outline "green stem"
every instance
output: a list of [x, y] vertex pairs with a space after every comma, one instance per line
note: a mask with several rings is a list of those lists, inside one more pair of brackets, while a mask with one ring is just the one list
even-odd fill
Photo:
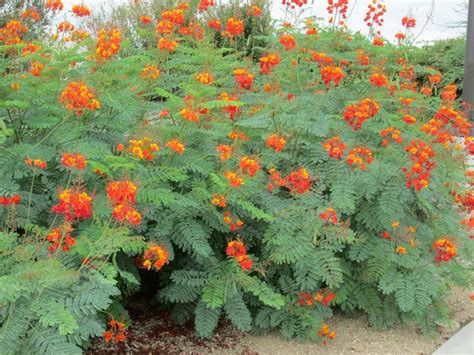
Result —
[[28, 226], [29, 222], [31, 206], [32, 196], [35, 179], [35, 170], [33, 170], [33, 175], [31, 184], [29, 194], [28, 205], [26, 222], [26, 226]]

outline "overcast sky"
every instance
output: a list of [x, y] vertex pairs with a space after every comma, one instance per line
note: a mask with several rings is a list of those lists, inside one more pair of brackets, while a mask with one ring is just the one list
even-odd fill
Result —
[[[386, 0], [387, 12], [385, 15], [385, 24], [382, 28], [382, 35], [389, 39], [393, 39], [396, 32], [402, 30], [401, 22], [401, 18], [411, 13], [411, 15], [417, 19], [418, 27], [415, 33], [419, 33], [418, 32], [424, 24], [434, 2], [434, 10], [432, 19], [425, 30], [419, 38], [420, 41], [427, 41], [437, 39], [453, 37], [463, 34], [464, 30], [459, 28], [449, 28], [449, 25], [464, 20], [462, 15], [456, 12], [457, 7], [465, 1], [463, 0]], [[349, 26], [355, 30], [360, 30], [367, 33], [368, 30], [363, 21], [369, 0], [349, 0], [349, 6], [350, 8], [355, 4], [353, 12], [349, 20]], [[105, 3], [109, 6], [127, 2], [127, 0], [63, 0], [66, 9], [70, 9], [72, 4], [85, 3], [93, 9]], [[327, 0], [314, 0], [314, 4], [307, 6], [306, 14], [321, 17], [327, 18]], [[284, 8], [281, 4], [281, 0], [273, 0], [273, 6], [272, 10], [275, 18], [282, 18], [284, 15]]]

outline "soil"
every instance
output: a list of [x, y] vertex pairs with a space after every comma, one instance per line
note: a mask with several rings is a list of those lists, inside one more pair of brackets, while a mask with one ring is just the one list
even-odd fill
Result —
[[337, 315], [330, 320], [330, 325], [337, 333], [337, 337], [326, 346], [310, 342], [302, 342], [287, 340], [283, 338], [276, 332], [261, 336], [257, 336], [237, 331], [227, 322], [222, 321], [213, 337], [205, 340], [199, 338], [193, 330], [193, 322], [180, 327], [173, 324], [168, 314], [153, 311], [152, 306], [138, 299], [129, 305], [129, 310], [132, 321], [132, 325], [127, 329], [127, 340], [120, 344], [106, 344], [103, 339], [97, 339], [87, 354], [246, 354], [356, 354], [430, 354], [454, 334], [461, 327], [474, 319], [474, 301], [470, 299], [470, 293], [466, 291], [456, 290], [451, 301], [452, 318], [458, 326], [453, 329], [439, 328], [439, 335], [433, 339], [419, 334], [415, 327], [399, 326], [387, 331], [377, 331], [369, 327], [364, 318], [351, 319], [341, 315]]

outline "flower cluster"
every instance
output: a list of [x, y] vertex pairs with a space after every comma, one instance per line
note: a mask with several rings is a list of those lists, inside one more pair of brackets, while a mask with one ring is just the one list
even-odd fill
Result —
[[239, 85], [240, 89], [243, 89], [250, 90], [253, 82], [254, 78], [253, 74], [252, 74], [245, 69], [241, 68], [243, 69], [235, 69], [233, 73], [234, 75], [235, 82]]
[[180, 115], [187, 121], [192, 122], [198, 122], [199, 120], [199, 113], [193, 110], [186, 108], [185, 108], [180, 111]]
[[30, 166], [30, 167], [43, 169], [43, 170], [47, 168], [47, 164], [45, 161], [38, 159], [34, 159], [26, 158], [24, 162], [25, 162], [26, 165]]
[[270, 148], [274, 149], [277, 152], [281, 152], [284, 148], [286, 144], [286, 139], [283, 137], [277, 134], [271, 134], [266, 140], [266, 145]]
[[79, 17], [83, 17], [90, 16], [91, 14], [91, 12], [89, 8], [85, 5], [73, 5], [72, 7], [72, 11], [75, 15]]
[[119, 52], [121, 44], [121, 32], [117, 29], [113, 29], [109, 30], [105, 29], [100, 29], [98, 36], [98, 40], [96, 46], [96, 53], [99, 58], [107, 60], [111, 59], [111, 57], [115, 55]]
[[223, 161], [230, 159], [232, 154], [233, 148], [232, 146], [224, 144], [221, 144], [217, 146], [216, 149], [220, 154], [220, 160]]
[[339, 85], [341, 81], [346, 75], [341, 67], [333, 66], [323, 66], [320, 71], [322, 81], [323, 81], [327, 88], [331, 87], [330, 86], [331, 82], [333, 82], [335, 86]]
[[308, 0], [282, 0], [282, 5], [285, 5], [291, 8], [291, 9], [295, 9], [297, 7], [295, 6], [302, 7], [304, 4], [305, 6], [308, 2]]
[[227, 19], [225, 31], [222, 36], [226, 36], [232, 38], [241, 35], [244, 31], [244, 25], [243, 21], [230, 17], [231, 18]]
[[[333, 340], [336, 336], [336, 332], [334, 331], [330, 331], [330, 329], [328, 325], [324, 323], [323, 324], [321, 328], [318, 333], [318, 335], [324, 338], [326, 337], [330, 340]], [[327, 342], [323, 341], [323, 345], [326, 345], [326, 343]]]
[[184, 153], [185, 149], [185, 146], [180, 140], [176, 139], [172, 139], [166, 143], [166, 146], [180, 155]]
[[74, 112], [78, 116], [82, 115], [85, 108], [92, 112], [100, 108], [100, 103], [97, 99], [95, 94], [82, 82], [71, 82], [60, 95], [59, 102], [63, 104], [67, 110]]
[[219, 207], [226, 208], [227, 206], [227, 201], [224, 195], [214, 194], [211, 203], [212, 201], [212, 204]]
[[41, 16], [38, 11], [34, 8], [27, 8], [22, 12], [21, 17], [23, 19], [32, 19], [32, 20], [37, 22], [41, 20]]
[[237, 173], [229, 171], [226, 171], [224, 174], [225, 177], [234, 188], [239, 188], [244, 182], [244, 181], [243, 177], [239, 176]]
[[[134, 139], [129, 141], [129, 147], [127, 148], [127, 152], [134, 155], [136, 157], [141, 160], [145, 160], [150, 161], [154, 159], [153, 153], [159, 151], [160, 149], [159, 145], [155, 142], [149, 137], [145, 137], [141, 139]], [[125, 148], [121, 143], [117, 147], [117, 151], [121, 151]]]
[[144, 253], [142, 259], [142, 266], [148, 270], [153, 269], [158, 272], [169, 260], [169, 254], [166, 249], [161, 246], [152, 244], [148, 248]]
[[209, 7], [211, 7], [215, 6], [215, 0], [200, 0], [199, 4], [198, 5], [198, 10], [201, 11], [207, 11]]
[[300, 167], [299, 169], [291, 172], [286, 178], [287, 186], [291, 192], [301, 194], [305, 193], [309, 191], [311, 187], [311, 180], [310, 176], [308, 172], [305, 168]]
[[85, 156], [82, 155], [77, 153], [64, 153], [61, 160], [62, 165], [67, 168], [74, 169], [82, 170], [85, 169], [86, 165], [86, 160]]
[[166, 51], [171, 52], [169, 53], [175, 52], [178, 46], [178, 44], [176, 41], [167, 39], [163, 37], [161, 37], [158, 42], [158, 46], [159, 50]]
[[80, 190], [76, 189], [67, 189], [58, 194], [59, 203], [51, 208], [52, 213], [60, 214], [64, 215], [66, 221], [71, 222], [81, 219], [87, 219], [92, 217], [92, 197], [85, 192], [81, 192]]
[[10, 20], [4, 27], [0, 28], [0, 41], [7, 45], [17, 44], [22, 42], [22, 36], [28, 32], [28, 27], [24, 25], [19, 21], [15, 20]]
[[73, 24], [68, 21], [63, 21], [58, 24], [58, 31], [61, 32], [70, 32], [74, 31], [75, 28]]
[[161, 73], [159, 69], [158, 69], [156, 65], [146, 65], [143, 70], [141, 76], [141, 77], [143, 80], [148, 79], [154, 80], [160, 77]]
[[442, 238], [433, 243], [433, 247], [435, 250], [437, 255], [435, 257], [435, 261], [438, 263], [442, 262], [446, 262], [453, 258], [457, 255], [457, 249], [455, 245], [449, 240], [445, 238]]
[[41, 76], [42, 70], [44, 69], [44, 65], [42, 63], [35, 61], [31, 63], [30, 72], [33, 76], [37, 77]]
[[108, 198], [113, 202], [113, 216], [117, 222], [127, 221], [133, 225], [138, 225], [141, 221], [141, 215], [134, 207], [136, 194], [138, 190], [137, 186], [130, 181], [110, 181], [106, 189]]
[[253, 263], [252, 258], [251, 260], [247, 254], [247, 251], [244, 245], [241, 241], [237, 241], [235, 240], [228, 242], [228, 244], [226, 250], [226, 254], [231, 257], [234, 257], [240, 265], [243, 270], [251, 270]]
[[400, 130], [395, 128], [396, 127], [389, 127], [380, 131], [380, 135], [383, 137], [382, 146], [384, 146], [384, 147], [389, 145], [389, 136], [395, 143], [399, 144], [403, 144], [403, 138], [402, 138]]
[[323, 148], [328, 152], [331, 158], [335, 158], [341, 160], [347, 147], [345, 143], [343, 143], [339, 136], [336, 136], [329, 139], [322, 144]]
[[356, 147], [349, 151], [347, 159], [347, 163], [352, 166], [352, 165], [356, 165], [357, 166], [362, 170], [366, 170], [366, 166], [372, 163], [373, 162], [373, 158], [372, 153], [368, 148], [364, 147]]
[[241, 159], [241, 160], [239, 165], [243, 174], [245, 174], [251, 177], [255, 175], [258, 172], [259, 168], [259, 164], [257, 160], [256, 159], [246, 156]]
[[63, 251], [68, 252], [70, 248], [76, 244], [76, 240], [71, 236], [73, 229], [68, 223], [60, 227], [55, 228], [47, 235], [46, 240], [51, 244], [48, 248], [48, 250], [51, 254], [61, 247]]
[[428, 186], [431, 174], [431, 170], [435, 167], [435, 163], [429, 159], [435, 156], [434, 152], [430, 146], [421, 140], [413, 140], [409, 145], [405, 147], [405, 151], [411, 154], [412, 166], [409, 171], [405, 168], [402, 169], [406, 174], [407, 181], [406, 185], [408, 188], [413, 187], [418, 191]]
[[275, 54], [268, 54], [264, 56], [263, 56], [259, 59], [260, 67], [260, 73], [263, 74], [269, 74], [272, 68], [279, 64], [280, 63], [280, 59], [279, 55]]
[[440, 97], [444, 100], [449, 102], [455, 100], [457, 96], [457, 87], [455, 84], [451, 84], [444, 87], [440, 95]]
[[104, 340], [108, 343], [112, 341], [116, 342], [117, 343], [123, 342], [126, 340], [125, 329], [125, 324], [121, 322], [117, 322], [117, 321], [113, 319], [108, 322], [110, 328], [106, 331], [104, 333]]
[[46, 8], [53, 11], [59, 11], [63, 10], [64, 6], [64, 5], [62, 2], [62, 0], [47, 0], [46, 3]]
[[328, 3], [327, 10], [330, 15], [333, 15], [338, 16], [338, 19], [332, 16], [328, 19], [330, 24], [337, 22], [338, 25], [343, 25], [345, 21], [347, 18], [348, 4], [349, 0], [328, 0]]
[[[222, 109], [228, 113], [231, 120], [234, 120], [236, 115], [241, 112], [241, 111], [240, 107], [230, 104], [222, 107]], [[229, 94], [224, 92], [220, 95], [219, 99], [228, 102], [237, 101], [239, 100], [235, 97], [229, 96]]]
[[326, 208], [324, 212], [319, 215], [319, 216], [322, 220], [329, 221], [333, 224], [335, 225], [338, 224], [338, 217], [336, 211], [332, 208]]
[[185, 20], [184, 13], [182, 9], [175, 9], [171, 10], [163, 11], [161, 15], [162, 19], [170, 22], [175, 25], [179, 26], [184, 24]]
[[147, 25], [151, 23], [152, 21], [152, 20], [151, 16], [140, 16], [139, 20], [142, 24]]
[[294, 48], [296, 48], [296, 41], [294, 37], [292, 35], [288, 34], [282, 33], [279, 38], [279, 41], [282, 46], [284, 46], [285, 50], [288, 51]]
[[372, 1], [368, 6], [368, 10], [364, 19], [364, 21], [368, 27], [371, 27], [375, 25], [382, 26], [384, 21], [383, 17], [386, 12], [387, 11], [386, 6], [381, 0], [372, 0]]
[[337, 296], [332, 292], [316, 292], [313, 297], [313, 295], [309, 293], [303, 291], [298, 294], [298, 304], [302, 306], [306, 305], [307, 306], [312, 306], [315, 304], [314, 301], [321, 303], [324, 307], [328, 307], [329, 303]]
[[0, 205], [3, 206], [11, 206], [20, 203], [21, 199], [20, 195], [17, 194], [10, 197], [8, 197], [0, 196]]
[[196, 80], [201, 83], [205, 85], [210, 85], [213, 81], [213, 75], [208, 72], [201, 72], [203, 73], [198, 73], [196, 76]]
[[408, 29], [416, 27], [416, 19], [406, 16], [404, 17], [403, 17], [401, 21], [403, 26]]
[[231, 212], [229, 211], [225, 211], [223, 220], [225, 224], [229, 225], [231, 233], [237, 230], [238, 229], [243, 227], [244, 223], [243, 221], [239, 219], [234, 222], [231, 217]]
[[388, 84], [388, 80], [386, 76], [382, 74], [375, 73], [370, 76], [369, 80], [371, 84], [378, 87], [382, 87]]
[[347, 106], [344, 113], [344, 118], [349, 124], [353, 129], [355, 131], [360, 129], [365, 121], [373, 117], [377, 114], [379, 110], [379, 106], [377, 102], [369, 98], [366, 98], [355, 104]]

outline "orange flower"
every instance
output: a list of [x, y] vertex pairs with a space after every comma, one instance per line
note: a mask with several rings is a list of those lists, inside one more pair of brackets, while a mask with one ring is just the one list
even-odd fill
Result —
[[399, 255], [404, 255], [406, 252], [406, 248], [402, 246], [398, 246], [396, 249], [396, 253], [401, 254]]
[[428, 186], [432, 169], [435, 167], [435, 163], [429, 159], [435, 156], [434, 152], [431, 147], [421, 140], [413, 140], [409, 145], [405, 147], [405, 151], [411, 154], [410, 158], [413, 163], [409, 172], [407, 168], [402, 168], [402, 171], [406, 172], [407, 183], [406, 184], [407, 188], [414, 187], [417, 192]]
[[32, 167], [37, 168], [43, 169], [43, 170], [47, 168], [47, 163], [44, 161], [39, 159], [35, 159], [33, 160], [28, 158], [26, 159], [25, 160], [25, 164]]
[[222, 25], [220, 21], [215, 19], [212, 19], [207, 22], [209, 28], [214, 29], [220, 31], [222, 27]]
[[149, 270], [153, 268], [155, 271], [159, 271], [163, 266], [169, 262], [169, 254], [165, 248], [159, 245], [151, 244], [148, 248], [144, 253], [142, 258], [143, 262], [142, 263], [143, 267]]
[[46, 240], [52, 244], [48, 247], [48, 251], [52, 254], [53, 253], [62, 246], [62, 250], [66, 252], [70, 250], [70, 248], [76, 244], [76, 240], [71, 236], [73, 229], [68, 223], [58, 228], [55, 228], [47, 235]]
[[241, 35], [244, 31], [244, 25], [243, 21], [236, 19], [232, 17], [227, 20], [225, 32], [225, 36], [232, 37], [230, 38]]
[[296, 48], [296, 43], [295, 39], [292, 35], [283, 33], [283, 34], [280, 35], [279, 42], [284, 46], [286, 51]]
[[416, 19], [406, 16], [404, 17], [403, 17], [401, 21], [403, 26], [408, 29], [416, 27]]
[[175, 52], [177, 47], [178, 47], [178, 43], [177, 42], [173, 40], [169, 40], [163, 37], [161, 37], [158, 42], [158, 48], [163, 51], [174, 52]]
[[107, 60], [111, 59], [111, 57], [115, 55], [119, 52], [121, 45], [121, 32], [117, 29], [105, 30], [107, 29], [100, 29], [98, 36], [98, 40], [96, 46], [96, 53], [99, 58]]
[[212, 200], [212, 204], [216, 206], [222, 207], [223, 208], [227, 207], [227, 202], [225, 196], [217, 194], [214, 194]]
[[174, 10], [163, 11], [161, 15], [163, 20], [167, 20], [176, 25], [183, 25], [185, 20], [183, 10], [179, 9], [172, 9]]
[[20, 89], [21, 85], [19, 84], [21, 83], [15, 82], [11, 84], [11, 89], [15, 91], [19, 89]]
[[86, 159], [83, 155], [76, 153], [64, 153], [62, 157], [61, 162], [64, 167], [72, 169], [76, 169], [81, 170], [85, 169], [86, 165]]
[[408, 124], [415, 124], [417, 122], [416, 117], [406, 114], [408, 115], [404, 115], [402, 118], [403, 121]]
[[322, 144], [324, 149], [328, 152], [331, 158], [336, 158], [340, 160], [341, 160], [345, 150], [347, 149], [347, 147], [341, 140], [339, 136], [335, 136], [335, 137], [329, 139], [325, 142]]
[[3, 206], [10, 206], [18, 204], [21, 200], [21, 196], [17, 194], [10, 197], [0, 196], [0, 205]]
[[130, 181], [125, 180], [123, 181], [113, 181], [109, 182], [106, 190], [108, 198], [115, 204], [123, 204], [127, 203], [130, 204], [134, 204], [138, 188], [134, 183]]
[[439, 239], [433, 244], [433, 248], [436, 250], [437, 256], [436, 254], [435, 261], [438, 263], [442, 262], [446, 262], [453, 258], [457, 255], [457, 249], [453, 242], [445, 238], [441, 238], [443, 239]]
[[172, 22], [166, 20], [162, 20], [158, 22], [156, 29], [159, 34], [172, 34], [174, 30], [174, 26]]
[[255, 5], [251, 5], [247, 12], [247, 15], [250, 16], [258, 17], [261, 16], [262, 12], [261, 8]]
[[207, 11], [209, 7], [215, 6], [215, 1], [213, 0], [200, 0], [199, 4], [198, 5], [198, 10], [201, 11]]
[[329, 221], [334, 224], [338, 224], [338, 218], [337, 214], [333, 208], [326, 208], [325, 212], [321, 213], [319, 216], [322, 220], [326, 220]]
[[47, 0], [46, 3], [46, 8], [53, 11], [62, 11], [64, 6], [61, 0]]
[[369, 98], [367, 98], [355, 104], [347, 106], [344, 113], [344, 117], [345, 121], [349, 123], [350, 126], [352, 126], [354, 131], [359, 130], [364, 122], [368, 119], [373, 118], [377, 114], [379, 110], [379, 106], [377, 102]]
[[371, 75], [369, 81], [370, 79], [371, 84], [378, 87], [382, 87], [386, 85], [388, 82], [387, 76], [380, 74], [375, 73]]
[[41, 16], [37, 10], [35, 9], [27, 9], [23, 11], [21, 15], [22, 19], [27, 19], [29, 18], [37, 22], [41, 20]]
[[247, 174], [251, 177], [255, 175], [258, 172], [259, 168], [259, 164], [257, 160], [246, 156], [241, 159], [240, 163], [240, 167], [243, 174]]
[[300, 167], [297, 171], [292, 171], [286, 178], [285, 181], [287, 182], [287, 186], [291, 192], [301, 194], [305, 193], [309, 191], [311, 187], [311, 179], [308, 172], [305, 168]]
[[196, 80], [199, 82], [206, 85], [210, 85], [213, 81], [213, 76], [208, 72], [203, 72], [198, 74], [197, 73]]
[[331, 82], [332, 82], [337, 86], [338, 86], [340, 82], [346, 75], [342, 69], [343, 68], [332, 66], [324, 66], [323, 68], [322, 66], [320, 73], [321, 73], [321, 77], [325, 85], [329, 88]]
[[59, 203], [51, 208], [51, 211], [58, 214], [63, 214], [67, 222], [72, 222], [78, 219], [87, 219], [92, 217], [92, 197], [87, 194], [86, 192], [82, 192], [78, 190], [66, 189], [58, 195]]
[[225, 178], [227, 178], [229, 182], [234, 188], [238, 188], [244, 183], [244, 179], [240, 176], [233, 172], [229, 171], [228, 171], [224, 173]]
[[244, 141], [248, 141], [249, 140], [245, 133], [236, 131], [233, 131], [228, 134], [228, 138], [229, 138], [235, 141], [238, 140]]
[[373, 45], [378, 46], [384, 46], [384, 41], [383, 39], [379, 37], [375, 37], [373, 40]]
[[117, 204], [113, 209], [113, 216], [117, 222], [122, 222], [126, 220], [127, 221], [132, 225], [136, 225], [140, 224], [141, 220], [141, 216], [140, 213], [131, 206], [127, 204]]
[[235, 69], [233, 73], [234, 74], [234, 78], [237, 84], [239, 84], [240, 89], [243, 89], [250, 90], [253, 82], [254, 76], [249, 72], [245, 69]]
[[260, 73], [263, 74], [269, 74], [272, 68], [280, 63], [280, 57], [276, 54], [268, 54], [264, 56], [263, 56], [259, 59], [260, 65]]
[[185, 108], [180, 111], [180, 115], [187, 121], [192, 122], [198, 122], [199, 120], [199, 114], [195, 111]]
[[357, 165], [360, 169], [361, 170], [366, 170], [366, 165], [371, 164], [373, 161], [372, 153], [368, 148], [362, 147], [357, 147], [353, 149], [348, 153], [347, 163], [350, 165]]
[[82, 115], [84, 109], [87, 109], [92, 112], [100, 108], [100, 103], [97, 99], [95, 95], [84, 83], [80, 82], [71, 82], [65, 89], [61, 94], [59, 102], [63, 104], [67, 110], [75, 112], [77, 116]]
[[73, 5], [72, 10], [72, 11], [75, 15], [79, 17], [83, 17], [90, 16], [91, 14], [91, 12], [89, 8], [85, 5]]
[[2, 28], [0, 28], [0, 41], [7, 45], [17, 44], [22, 42], [21, 38], [24, 34], [28, 32], [28, 27], [24, 25], [18, 20], [11, 20]]
[[43, 48], [40, 46], [36, 45], [32, 43], [28, 43], [22, 50], [22, 55], [24, 56], [35, 53], [41, 50]]
[[141, 76], [141, 77], [143, 80], [148, 79], [154, 80], [160, 77], [161, 73], [159, 69], [158, 69], [156, 65], [146, 65], [143, 70]]
[[109, 330], [105, 331], [104, 334], [104, 339], [107, 343], [111, 341], [113, 341], [117, 343], [123, 342], [126, 340], [125, 329], [125, 324], [112, 319], [108, 323], [110, 327]]
[[277, 134], [273, 134], [266, 139], [266, 145], [271, 148], [275, 150], [277, 152], [281, 152], [284, 148], [286, 144], [286, 139], [282, 137]]
[[382, 144], [382, 146], [386, 146], [390, 143], [387, 137], [390, 136], [397, 144], [401, 144], [403, 141], [400, 130], [397, 129], [393, 127], [389, 127], [380, 131], [380, 135], [384, 138]]
[[221, 153], [220, 156], [220, 160], [223, 161], [230, 159], [233, 149], [233, 147], [228, 145], [222, 144], [221, 144], [216, 147], [216, 150]]
[[[135, 155], [138, 159], [142, 160], [146, 160], [150, 161], [154, 159], [153, 152], [157, 152], [161, 149], [158, 144], [152, 141], [151, 137], [145, 137], [141, 139], [134, 139], [129, 141], [129, 146], [127, 150], [128, 153]], [[123, 144], [121, 148], [123, 149]]]
[[140, 16], [140, 18], [139, 19], [142, 24], [147, 25], [151, 23], [152, 21], [152, 20], [151, 16]]
[[41, 73], [44, 68], [43, 64], [40, 63], [35, 61], [31, 63], [30, 73], [34, 76], [37, 77], [41, 76]]
[[168, 147], [180, 155], [184, 153], [185, 149], [185, 145], [180, 141], [177, 139], [173, 139], [166, 143], [167, 148]]

